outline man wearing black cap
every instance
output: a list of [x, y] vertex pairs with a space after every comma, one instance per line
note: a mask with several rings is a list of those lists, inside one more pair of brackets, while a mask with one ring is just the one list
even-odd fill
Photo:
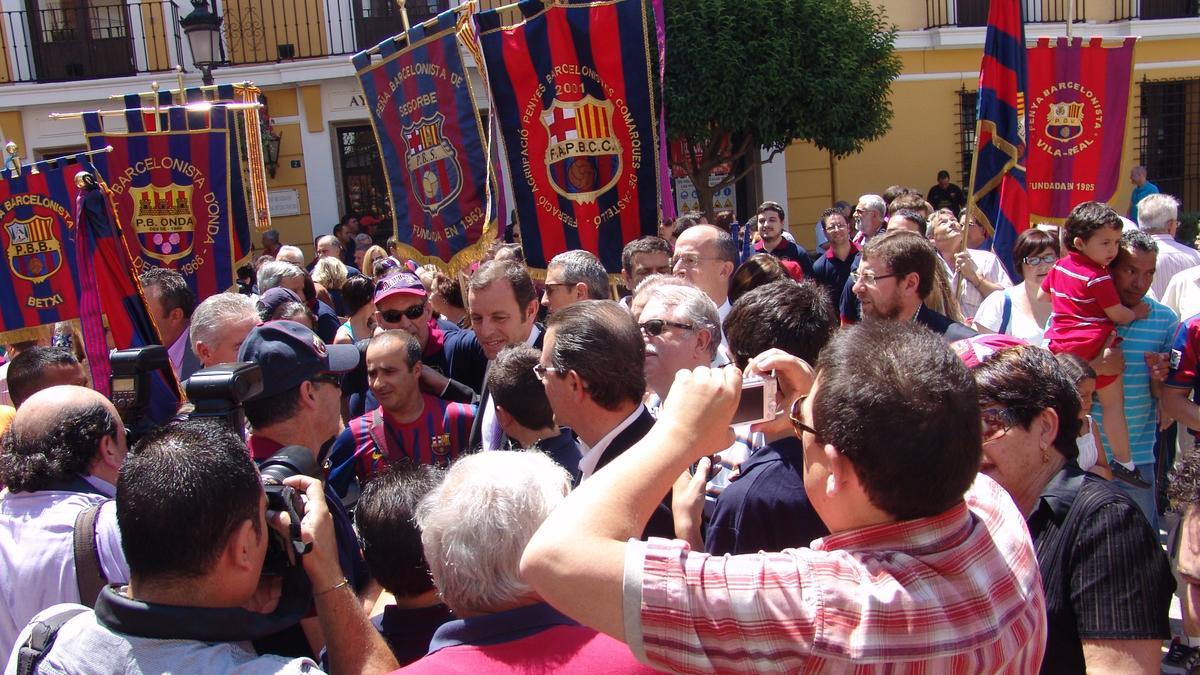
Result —
[[[287, 446], [298, 445], [312, 449], [319, 464], [323, 463], [329, 447], [342, 428], [340, 413], [341, 394], [340, 385], [341, 375], [358, 365], [359, 351], [354, 345], [327, 344], [308, 328], [292, 321], [273, 321], [254, 328], [247, 337], [239, 353], [239, 361], [257, 363], [262, 370], [263, 390], [259, 395], [244, 402], [244, 412], [252, 430], [247, 444], [254, 460], [261, 463]], [[345, 575], [357, 589], [367, 580], [367, 573], [348, 514], [333, 490], [326, 484], [325, 491], [336, 530], [340, 559]]]

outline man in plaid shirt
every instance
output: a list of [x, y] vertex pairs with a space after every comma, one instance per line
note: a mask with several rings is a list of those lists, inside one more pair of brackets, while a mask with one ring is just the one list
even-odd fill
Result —
[[839, 332], [821, 354], [815, 379], [804, 362], [774, 350], [751, 361], [751, 369], [777, 372], [783, 401], [790, 403], [793, 424], [804, 445], [806, 493], [832, 533], [806, 548], [719, 558], [691, 551], [682, 541], [633, 541], [661, 495], [692, 462], [730, 444], [729, 424], [739, 396], [741, 375], [735, 369], [680, 371], [656, 426], [642, 441], [585, 482], [543, 524], [525, 551], [521, 571], [543, 598], [577, 620], [627, 642], [637, 657], [657, 667], [678, 672], [758, 672], [1036, 673], [1045, 650], [1046, 613], [1036, 556], [1021, 514], [1000, 486], [977, 472], [982, 455], [980, 415], [972, 377], [939, 336], [909, 322], [867, 322]]

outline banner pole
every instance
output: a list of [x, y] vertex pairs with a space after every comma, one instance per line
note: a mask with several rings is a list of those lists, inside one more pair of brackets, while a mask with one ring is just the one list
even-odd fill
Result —
[[[54, 120], [62, 120], [81, 119], [85, 113], [81, 112], [64, 113], [53, 112], [48, 114], [48, 118]], [[251, 103], [242, 103], [222, 104], [229, 110], [234, 111], [256, 109], [260, 108], [261, 104], [255, 102]], [[101, 116], [118, 116], [123, 115], [128, 111], [124, 110], [100, 110], [95, 112]], [[144, 107], [128, 110], [137, 110], [144, 113], [159, 112], [158, 106], [151, 108]], [[199, 106], [211, 106], [211, 103], [199, 104]]]
[[411, 27], [406, 8], [406, 0], [396, 0], [396, 3], [399, 9], [403, 28], [406, 33], [410, 30]]
[[1073, 35], [1073, 24], [1074, 18], [1075, 0], [1065, 0], [1067, 3], [1066, 36], [1070, 40]]

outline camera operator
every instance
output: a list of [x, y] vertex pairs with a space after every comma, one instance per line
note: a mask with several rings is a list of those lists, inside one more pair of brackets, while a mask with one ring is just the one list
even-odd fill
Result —
[[[251, 330], [240, 350], [239, 361], [256, 363], [261, 369], [263, 389], [260, 394], [244, 402], [244, 412], [252, 430], [248, 444], [252, 458], [259, 463], [269, 459], [286, 446], [297, 445], [312, 449], [318, 465], [324, 464], [329, 446], [342, 428], [340, 416], [340, 375], [357, 366], [359, 350], [353, 345], [328, 345], [308, 328], [291, 321], [272, 321]], [[333, 490], [326, 485], [327, 504], [332, 516], [342, 569], [355, 591], [361, 591], [368, 580], [368, 573], [348, 514]]]
[[[82, 387], [66, 385], [42, 390], [26, 399], [0, 445], [0, 482], [8, 487], [0, 496], [0, 592], [0, 654], [8, 655], [21, 628], [39, 611], [60, 602], [93, 602], [104, 580], [122, 581], [128, 578], [113, 501], [118, 472], [127, 454], [125, 433], [114, 405], [97, 392]], [[94, 519], [93, 555], [88, 559], [93, 572], [78, 584], [72, 534], [80, 515], [86, 512]]]
[[[83, 611], [64, 623], [42, 658], [38, 672], [184, 672], [317, 673], [316, 664], [307, 659], [255, 654], [248, 641], [267, 626], [271, 617], [253, 610], [272, 610], [279, 600], [277, 578], [261, 576], [269, 540], [267, 501], [261, 481], [239, 438], [220, 420], [189, 420], [151, 431], [121, 470], [117, 486], [118, 521], [130, 570], [129, 586], [108, 585], [101, 593], [94, 612]], [[338, 672], [381, 672], [395, 667], [395, 661], [379, 634], [372, 629], [339, 567], [332, 521], [324, 502], [321, 482], [298, 475], [284, 482], [307, 496], [300, 525], [303, 539], [313, 547], [300, 561], [312, 585], [318, 619], [327, 639], [330, 668]], [[23, 632], [6, 672], [14, 673], [35, 628], [33, 623]], [[70, 607], [59, 605], [42, 612], [34, 621], [48, 621]]]

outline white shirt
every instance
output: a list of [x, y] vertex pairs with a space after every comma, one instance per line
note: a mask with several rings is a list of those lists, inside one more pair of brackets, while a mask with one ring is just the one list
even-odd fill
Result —
[[1158, 246], [1158, 251], [1155, 275], [1151, 287], [1154, 299], [1162, 299], [1171, 280], [1179, 272], [1200, 265], [1200, 252], [1178, 243], [1172, 236], [1165, 233], [1151, 234]]
[[[975, 323], [999, 334], [1003, 318], [1003, 308], [1005, 298], [1024, 291], [1014, 287], [993, 293], [983, 300], [974, 316]], [[1031, 317], [1017, 311], [1015, 303], [1011, 303], [1010, 316], [1004, 334], [1024, 340], [1030, 344], [1038, 345], [1042, 343], [1045, 327], [1039, 324]]]
[[1175, 311], [1181, 320], [1185, 320], [1200, 313], [1200, 267], [1194, 267], [1177, 273], [1168, 281], [1164, 294], [1159, 298], [1160, 302]]
[[[976, 266], [978, 275], [983, 279], [1006, 288], [1011, 287], [1013, 283], [996, 255], [988, 251], [973, 249], [967, 249], [968, 254]], [[967, 279], [963, 276], [958, 295], [959, 307], [963, 316], [967, 318], [973, 317], [985, 298], [979, 290]], [[950, 285], [952, 292], [959, 278], [959, 273], [942, 259], [950, 279]]]
[[[73, 526], [79, 512], [104, 499], [100, 495], [54, 490], [16, 493], [0, 492], [0, 572], [0, 653], [9, 654], [18, 634], [39, 611], [56, 604], [80, 602], [73, 554]], [[120, 534], [117, 526], [115, 502], [109, 501], [101, 509], [96, 522], [96, 546], [102, 572], [111, 583], [127, 582], [129, 573], [120, 544]], [[104, 495], [113, 496], [116, 488], [102, 480], [88, 475], [85, 480]]]
[[646, 409], [645, 405], [640, 404], [631, 414], [599, 440], [596, 445], [589, 448], [586, 444], [580, 441], [585, 450], [584, 454], [580, 461], [581, 480], [587, 479], [594, 472], [601, 457], [607, 448], [617, 436], [632, 424], [642, 413]]
[[[500, 444], [503, 433], [497, 420], [493, 398], [489, 395], [484, 409], [481, 430], [482, 450], [487, 451], [501, 449]], [[540, 334], [539, 327], [534, 323], [525, 344], [532, 347]], [[486, 383], [491, 364], [490, 360], [485, 373], [484, 383]]]

